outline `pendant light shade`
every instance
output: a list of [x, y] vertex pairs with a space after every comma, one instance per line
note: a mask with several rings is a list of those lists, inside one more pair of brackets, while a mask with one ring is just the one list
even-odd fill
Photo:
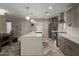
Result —
[[33, 21], [35, 25], [36, 22], [37, 21]]
[[31, 18], [31, 22], [34, 22], [33, 18], [32, 20]]
[[32, 15], [31, 18], [31, 23], [35, 24], [36, 23], [35, 19], [35, 15], [34, 17], [32, 12], [31, 14]]
[[28, 11], [29, 7], [26, 7], [27, 11], [27, 13], [26, 20], [30, 20], [30, 16], [28, 15]]
[[31, 22], [35, 24], [37, 22], [33, 19], [31, 19]]
[[61, 12], [60, 15], [60, 19], [59, 23], [65, 23], [64, 16], [64, 12]]

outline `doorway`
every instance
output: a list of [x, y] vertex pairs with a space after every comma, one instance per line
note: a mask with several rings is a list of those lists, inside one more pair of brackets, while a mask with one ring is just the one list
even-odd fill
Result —
[[7, 32], [8, 33], [10, 33], [12, 29], [12, 22], [6, 22]]

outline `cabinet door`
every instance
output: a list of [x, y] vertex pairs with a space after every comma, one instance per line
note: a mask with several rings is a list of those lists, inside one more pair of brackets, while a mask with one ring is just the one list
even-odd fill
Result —
[[71, 48], [71, 47], [68, 39], [63, 37], [63, 43], [64, 45], [63, 50], [65, 55], [70, 56], [71, 56], [71, 51], [72, 53]]
[[66, 38], [65, 37], [65, 42], [64, 51], [65, 55], [72, 56], [79, 56], [79, 44], [76, 43]]
[[72, 50], [70, 45], [66, 44], [65, 43], [64, 50], [64, 54], [68, 56], [71, 56]]
[[76, 43], [64, 37], [60, 36], [58, 36], [58, 44], [60, 48], [63, 52], [65, 55], [70, 56], [79, 56], [79, 44]]
[[76, 26], [79, 27], [79, 4], [78, 4], [75, 9], [76, 9], [76, 20], [77, 18], [76, 22]]
[[70, 55], [75, 56], [79, 56], [79, 44], [78, 44], [74, 42], [71, 43], [72, 54]]
[[76, 26], [77, 22], [76, 13], [76, 7], [75, 7], [71, 9], [70, 13], [71, 17], [70, 16], [71, 20], [71, 22], [70, 20], [72, 27], [76, 27], [77, 25]]
[[64, 52], [64, 40], [62, 36], [58, 36], [58, 45], [60, 49]]
[[60, 48], [62, 45], [62, 37], [58, 35], [58, 44]]
[[66, 11], [66, 23], [68, 27], [69, 21], [69, 11]]

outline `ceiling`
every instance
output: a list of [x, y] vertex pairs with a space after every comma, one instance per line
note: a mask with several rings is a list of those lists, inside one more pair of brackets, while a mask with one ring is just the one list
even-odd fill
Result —
[[[36, 18], [44, 18], [45, 16], [45, 12], [49, 12], [50, 13], [50, 17], [52, 17], [58, 14], [63, 11], [70, 6], [70, 3], [0, 3], [0, 9], [4, 9], [8, 11], [10, 13], [6, 15], [8, 15], [12, 17], [18, 17], [25, 18], [26, 14], [27, 16], [27, 11], [25, 7], [28, 7], [26, 6], [30, 7], [29, 12], [29, 13], [33, 13]], [[49, 6], [52, 6], [54, 8], [51, 10], [49, 10]]]

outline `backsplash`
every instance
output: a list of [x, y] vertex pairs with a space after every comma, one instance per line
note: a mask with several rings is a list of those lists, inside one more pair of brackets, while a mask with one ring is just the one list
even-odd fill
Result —
[[79, 36], [79, 28], [70, 27], [65, 25], [64, 23], [64, 25], [60, 24], [59, 25], [58, 30], [61, 32], [68, 32], [66, 33], [71, 34]]
[[63, 32], [67, 32], [67, 28], [65, 23], [63, 24], [60, 23], [58, 26], [58, 31]]
[[79, 28], [68, 27], [67, 25], [67, 33], [68, 33], [79, 36]]

